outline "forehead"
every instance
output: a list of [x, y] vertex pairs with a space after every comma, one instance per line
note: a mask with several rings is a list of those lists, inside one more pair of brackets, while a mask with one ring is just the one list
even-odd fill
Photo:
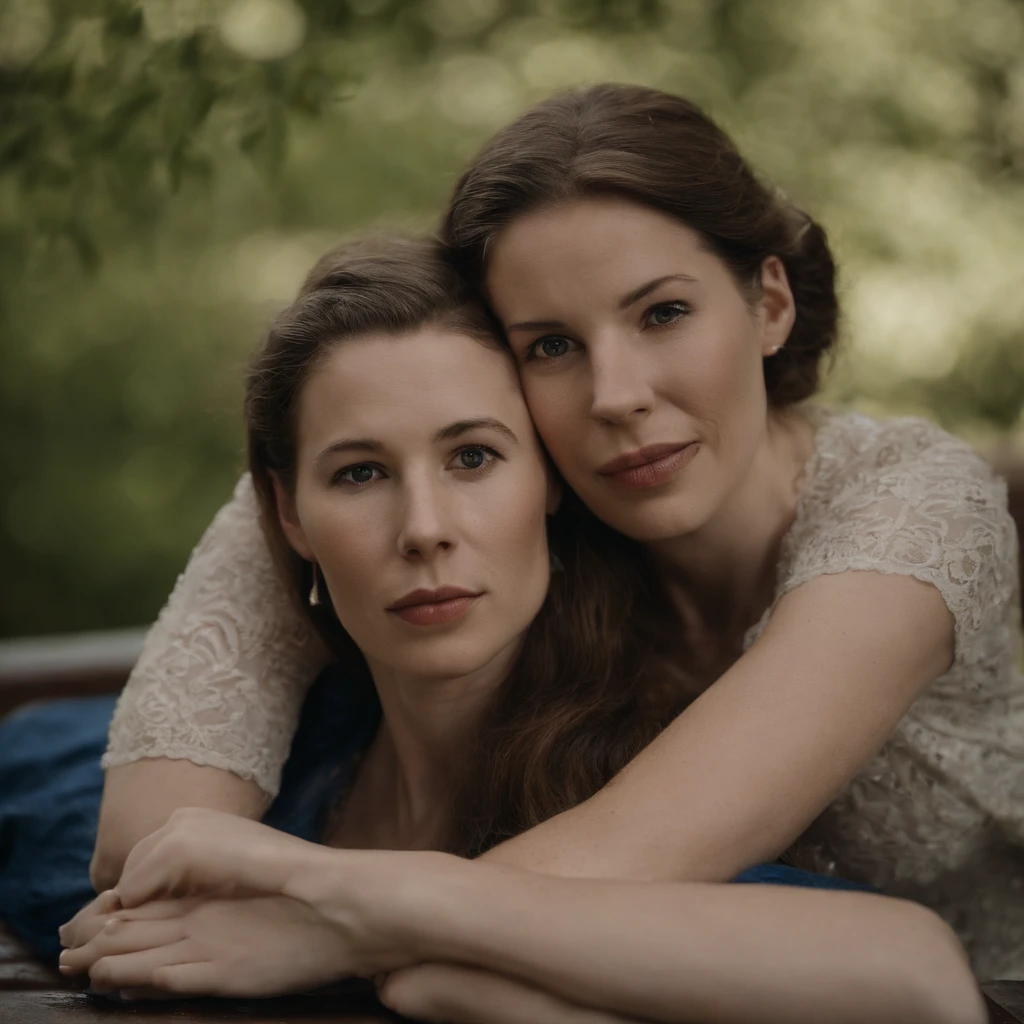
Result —
[[298, 406], [298, 431], [300, 443], [343, 431], [382, 437], [409, 428], [429, 433], [458, 419], [491, 416], [505, 419], [516, 430], [529, 419], [511, 358], [503, 351], [472, 338], [440, 327], [428, 327], [399, 335], [373, 334], [345, 340], [334, 346], [312, 372], [301, 393]]
[[491, 249], [487, 275], [487, 290], [498, 310], [511, 298], [522, 299], [527, 291], [531, 298], [545, 299], [546, 295], [613, 279], [625, 290], [667, 272], [710, 273], [717, 260], [704, 246], [700, 235], [677, 219], [647, 206], [618, 197], [592, 196], [532, 211], [514, 220], [499, 234]]

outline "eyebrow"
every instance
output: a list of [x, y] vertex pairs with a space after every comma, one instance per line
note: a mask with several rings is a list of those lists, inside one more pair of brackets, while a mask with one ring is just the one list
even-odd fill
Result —
[[380, 450], [382, 446], [379, 442], [366, 439], [343, 439], [330, 444], [319, 453], [314, 460], [314, 464], [318, 464], [327, 457], [333, 454], [350, 451], [355, 452], [375, 452]]
[[[618, 310], [625, 310], [642, 299], [663, 284], [672, 281], [681, 281], [694, 284], [698, 283], [697, 279], [687, 274], [671, 274], [654, 279], [623, 296], [618, 303]], [[505, 328], [506, 333], [517, 331], [534, 331], [562, 329], [566, 326], [561, 320], [541, 320], [520, 322], [509, 325]]]
[[453, 439], [473, 429], [490, 429], [495, 430], [509, 438], [513, 442], [518, 444], [519, 440], [515, 433], [506, 425], [499, 420], [487, 417], [456, 421], [436, 433], [433, 438], [434, 442]]
[[[499, 420], [488, 417], [456, 421], [436, 432], [431, 439], [433, 443], [454, 439], [474, 429], [491, 429], [503, 434], [513, 442], [519, 444], [518, 436], [506, 425]], [[318, 463], [328, 456], [342, 452], [379, 452], [383, 447], [380, 441], [369, 439], [342, 439], [327, 446], [316, 457], [314, 461]]]
[[696, 278], [685, 274], [673, 274], [656, 278], [626, 295], [619, 301], [618, 306], [619, 310], [625, 310], [648, 295], [664, 283], [671, 281], [681, 281], [694, 284], [698, 283]]

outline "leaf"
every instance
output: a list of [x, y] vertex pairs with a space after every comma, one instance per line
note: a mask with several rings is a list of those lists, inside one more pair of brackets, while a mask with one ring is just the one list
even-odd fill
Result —
[[92, 236], [79, 221], [68, 221], [64, 227], [63, 234], [69, 239], [84, 270], [93, 274], [100, 266], [101, 258], [99, 250]]
[[102, 121], [96, 135], [96, 141], [100, 146], [107, 147], [116, 145], [144, 111], [145, 111], [160, 99], [160, 91], [147, 81], [135, 85], [122, 100], [120, 100]]
[[194, 32], [179, 43], [178, 62], [181, 68], [187, 71], [194, 71], [198, 69], [202, 60], [202, 41], [200, 32]]
[[122, 3], [110, 3], [104, 25], [104, 30], [107, 35], [124, 39], [135, 39], [140, 35], [143, 27], [143, 14], [141, 6], [125, 7]]
[[43, 137], [42, 125], [37, 124], [15, 126], [9, 133], [6, 138], [0, 139], [0, 171], [24, 161]]
[[243, 134], [240, 140], [240, 147], [268, 177], [273, 178], [278, 175], [283, 164], [286, 150], [287, 132], [287, 117], [283, 108], [276, 103], [268, 107], [263, 120]]

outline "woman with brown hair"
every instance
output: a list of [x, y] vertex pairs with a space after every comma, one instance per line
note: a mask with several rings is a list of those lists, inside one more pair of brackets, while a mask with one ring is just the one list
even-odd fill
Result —
[[[268, 540], [301, 608], [348, 671], [330, 682], [348, 698], [347, 739], [336, 733], [333, 767], [324, 762], [299, 786], [287, 783], [290, 808], [317, 805], [309, 842], [223, 812], [186, 809], [132, 850], [116, 891], [122, 909], [88, 910], [65, 928], [64, 971], [86, 971], [100, 990], [253, 996], [303, 989], [347, 976], [399, 972], [379, 982], [385, 1003], [407, 1014], [445, 1020], [559, 1021], [884, 1022], [981, 1020], [981, 1006], [967, 963], [949, 928], [924, 908], [866, 893], [802, 892], [789, 887], [567, 880], [467, 859], [590, 796], [680, 711], [685, 688], [667, 683], [655, 658], [666, 641], [643, 560], [595, 549], [603, 529], [579, 507], [558, 508], [558, 488], [535, 437], [511, 359], [486, 318], [432, 245], [380, 239], [346, 246], [321, 260], [296, 303], [278, 319], [248, 379], [249, 462]], [[427, 960], [448, 966], [403, 971]], [[360, 739], [351, 729], [365, 715]]]
[[[607, 526], [637, 543], [652, 564], [674, 625], [663, 678], [681, 676], [693, 701], [607, 787], [488, 854], [505, 863], [553, 875], [722, 881], [785, 850], [794, 863], [863, 881], [934, 906], [956, 928], [981, 977], [1024, 977], [1024, 682], [1017, 667], [1020, 613], [1015, 534], [1002, 485], [968, 447], [918, 419], [883, 422], [808, 406], [838, 323], [833, 264], [822, 228], [754, 175], [730, 141], [703, 113], [677, 96], [629, 86], [599, 86], [546, 100], [497, 135], [456, 184], [443, 234], [466, 278], [485, 295], [517, 360], [531, 415], [550, 456], [574, 494]], [[95, 876], [112, 885], [130, 847], [184, 803], [255, 815], [274, 790], [306, 682], [326, 655], [277, 590], [245, 483], [203, 541], [151, 635], [112, 725]]]

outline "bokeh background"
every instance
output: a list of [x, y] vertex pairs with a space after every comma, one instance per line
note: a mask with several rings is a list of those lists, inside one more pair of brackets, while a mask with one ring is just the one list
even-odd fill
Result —
[[846, 344], [829, 378], [828, 398], [872, 411], [928, 415], [1008, 466], [1024, 445], [1024, 4], [1020, 0], [278, 0], [0, 0], [0, 635], [15, 636], [150, 622], [211, 515], [229, 494], [242, 462], [241, 370], [270, 315], [288, 300], [313, 258], [342, 235], [374, 224], [430, 230], [459, 168], [491, 131], [554, 88], [601, 80], [639, 82], [681, 92], [708, 108], [757, 166], [825, 223], [841, 261]]

